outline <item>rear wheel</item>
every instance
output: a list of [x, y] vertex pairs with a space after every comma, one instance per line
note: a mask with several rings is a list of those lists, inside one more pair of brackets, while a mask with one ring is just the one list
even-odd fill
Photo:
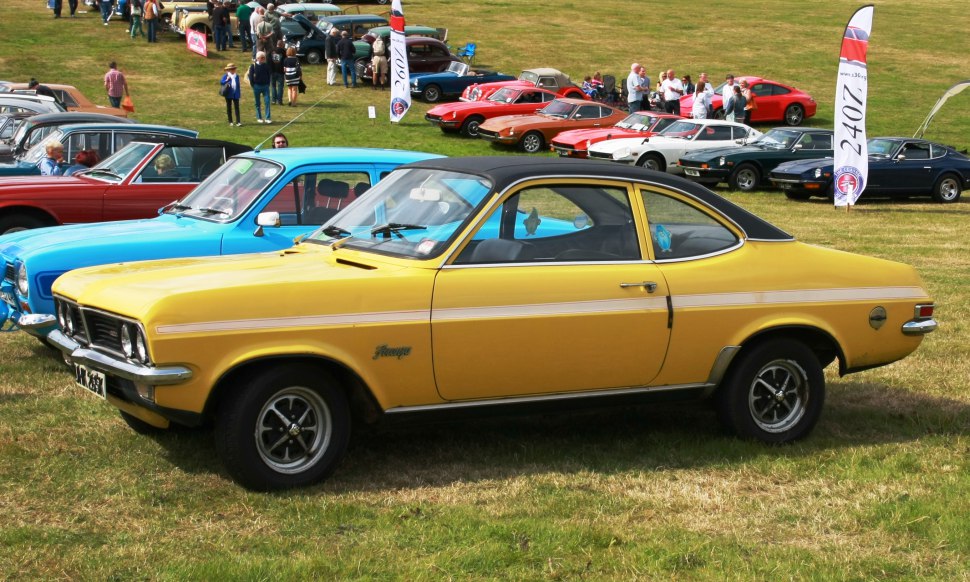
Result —
[[654, 153], [644, 154], [637, 162], [637, 165], [646, 169], [662, 172], [666, 171], [666, 165], [664, 159], [658, 154]]
[[422, 93], [422, 99], [430, 103], [434, 103], [439, 102], [442, 96], [440, 87], [436, 85], [433, 84], [426, 86]]
[[545, 141], [543, 136], [540, 132], [532, 131], [524, 135], [520, 142], [520, 146], [523, 151], [527, 153], [538, 153], [545, 147]]
[[306, 57], [307, 63], [315, 65], [319, 64], [323, 61], [323, 57], [322, 53], [318, 50], [311, 50], [306, 53]]
[[0, 217], [0, 235], [53, 225], [53, 221], [46, 221], [29, 214], [19, 213], [14, 213]]
[[475, 115], [476, 116], [471, 116], [464, 121], [460, 128], [460, 133], [467, 137], [478, 137], [478, 131], [480, 124], [484, 121], [483, 117]]
[[721, 109], [717, 109], [714, 111], [713, 118], [716, 119], [721, 120], [725, 119], [726, 115], [722, 107]]
[[746, 192], [754, 190], [760, 184], [760, 172], [753, 164], [746, 163], [738, 166], [729, 178], [729, 187]]
[[962, 190], [960, 179], [955, 175], [951, 174], [947, 174], [938, 179], [934, 186], [932, 196], [935, 201], [943, 203], [948, 203], [957, 202], [960, 198]]
[[809, 434], [819, 419], [824, 402], [825, 388], [823, 371], [816, 355], [801, 342], [789, 338], [759, 344], [742, 352], [718, 392], [717, 410], [722, 423], [740, 437], [775, 444], [787, 443], [804, 437]]
[[367, 70], [367, 59], [358, 59], [354, 64], [357, 76], [359, 80], [367, 78], [365, 74], [366, 74]]
[[796, 126], [801, 124], [804, 119], [804, 108], [799, 104], [791, 104], [785, 109], [784, 119], [785, 123], [790, 126]]

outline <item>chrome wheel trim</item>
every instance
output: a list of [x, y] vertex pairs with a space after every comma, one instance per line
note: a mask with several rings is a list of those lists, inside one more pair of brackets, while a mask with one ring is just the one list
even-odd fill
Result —
[[655, 156], [650, 155], [650, 156], [645, 157], [641, 166], [646, 169], [656, 171], [661, 171], [660, 166]]
[[810, 389], [805, 371], [796, 363], [790, 360], [776, 360], [766, 364], [755, 376], [748, 390], [748, 409], [755, 424], [762, 430], [769, 433], [780, 433], [789, 430], [798, 424], [805, 414], [810, 396]]
[[523, 150], [529, 153], [538, 153], [541, 148], [541, 139], [538, 135], [532, 134], [527, 134], [523, 139]]
[[437, 102], [441, 97], [440, 91], [438, 87], [433, 85], [428, 87], [424, 89], [424, 97], [427, 102]]
[[800, 124], [804, 117], [804, 113], [801, 107], [797, 105], [790, 105], [785, 112], [786, 123], [791, 126], [796, 126]]
[[745, 191], [752, 190], [757, 186], [757, 177], [754, 170], [748, 168], [740, 169], [737, 174], [736, 181], [738, 188]]
[[960, 189], [957, 180], [952, 177], [946, 177], [941, 180], [938, 190], [940, 198], [945, 201], [953, 201], [960, 195]]
[[481, 122], [476, 119], [471, 119], [467, 121], [466, 131], [468, 135], [472, 137], [477, 137], [479, 128]]
[[307, 387], [293, 386], [281, 390], [268, 399], [257, 415], [254, 436], [258, 453], [261, 459], [270, 469], [283, 474], [299, 474], [311, 468], [324, 456], [330, 445], [333, 429], [330, 407], [319, 393]]

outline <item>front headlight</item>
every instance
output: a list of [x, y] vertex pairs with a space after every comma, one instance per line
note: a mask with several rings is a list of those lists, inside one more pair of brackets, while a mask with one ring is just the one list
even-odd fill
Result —
[[17, 269], [16, 281], [18, 291], [23, 298], [28, 297], [29, 291], [29, 287], [27, 269], [24, 263], [19, 263]]
[[726, 163], [726, 157], [723, 157], [723, 156], [719, 158], [718, 162], [720, 166], [724, 166]]
[[129, 359], [133, 357], [134, 353], [134, 345], [132, 339], [132, 334], [137, 334], [137, 330], [133, 330], [133, 326], [127, 324], [123, 324], [121, 329], [120, 340], [123, 353]]
[[147, 364], [149, 361], [146, 341], [140, 329], [136, 329], [135, 346], [135, 355], [141, 362]]
[[67, 309], [66, 305], [62, 303], [58, 303], [56, 308], [58, 323], [61, 329], [66, 329], [67, 315]]
[[814, 177], [817, 179], [821, 177], [822, 175], [822, 170], [821, 168], [817, 168], [814, 172]]

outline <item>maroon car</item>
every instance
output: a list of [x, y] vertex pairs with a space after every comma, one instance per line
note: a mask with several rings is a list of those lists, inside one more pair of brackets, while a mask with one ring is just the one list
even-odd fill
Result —
[[223, 141], [191, 138], [171, 138], [156, 142], [133, 142], [92, 168], [71, 176], [25, 176], [0, 179], [0, 234], [33, 228], [63, 224], [146, 218], [156, 216], [159, 208], [181, 198], [232, 156], [250, 150], [248, 146]]
[[[434, 73], [446, 70], [452, 62], [460, 62], [459, 58], [451, 53], [444, 42], [430, 37], [413, 36], [405, 38], [407, 53], [409, 73]], [[358, 71], [358, 75], [368, 80], [373, 80], [372, 62], [368, 58], [364, 63], [363, 71]]]

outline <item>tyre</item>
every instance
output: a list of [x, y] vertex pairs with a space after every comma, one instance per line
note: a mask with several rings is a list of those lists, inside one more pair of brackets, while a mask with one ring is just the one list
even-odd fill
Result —
[[785, 109], [784, 118], [784, 122], [789, 126], [797, 126], [801, 124], [804, 119], [804, 108], [799, 104], [791, 104]]
[[18, 213], [14, 213], [0, 217], [0, 235], [53, 225], [54, 221], [46, 221], [37, 217], [28, 214]]
[[192, 30], [204, 34], [208, 37], [212, 37], [212, 31], [205, 25], [201, 24], [197, 24], [192, 26]]
[[365, 59], [358, 59], [354, 64], [358, 80], [369, 78], [366, 74], [368, 61]]
[[442, 95], [441, 90], [437, 85], [432, 84], [425, 87], [421, 95], [423, 100], [430, 103], [435, 103], [441, 100]]
[[540, 132], [534, 131], [530, 131], [524, 135], [520, 142], [520, 148], [527, 153], [537, 153], [543, 150], [545, 143], [544, 137]]
[[322, 53], [318, 50], [311, 50], [306, 53], [306, 59], [307, 63], [315, 65], [320, 64], [324, 60]]
[[164, 431], [165, 430], [154, 426], [128, 413], [119, 410], [120, 415], [124, 422], [135, 432], [142, 435], [147, 435], [156, 434]]
[[713, 118], [719, 120], [724, 120], [726, 116], [725, 112], [722, 107], [722, 109], [718, 109], [714, 111]]
[[757, 167], [752, 164], [746, 163], [737, 167], [734, 172], [730, 175], [728, 183], [731, 188], [747, 192], [751, 191], [757, 188], [760, 182], [760, 173]]
[[955, 174], [946, 174], [938, 179], [933, 188], [932, 196], [935, 201], [942, 203], [951, 203], [956, 202], [960, 199], [962, 190], [960, 179]]
[[463, 136], [470, 137], [478, 137], [478, 129], [480, 125], [484, 120], [484, 118], [476, 115], [477, 116], [471, 116], [464, 121], [460, 128], [460, 132]]
[[285, 365], [267, 369], [246, 380], [220, 405], [215, 424], [216, 447], [228, 471], [236, 481], [248, 489], [264, 491], [304, 486], [320, 481], [332, 472], [345, 451], [350, 433], [350, 414], [346, 396], [330, 375], [315, 367], [302, 365]]
[[721, 422], [738, 436], [773, 444], [787, 443], [807, 436], [819, 420], [824, 401], [825, 389], [823, 370], [816, 356], [807, 346], [795, 340], [782, 339], [758, 344], [741, 353], [719, 389], [717, 397], [717, 410]]
[[637, 165], [646, 169], [655, 171], [664, 172], [666, 168], [665, 160], [659, 154], [653, 153], [648, 153], [637, 160]]

